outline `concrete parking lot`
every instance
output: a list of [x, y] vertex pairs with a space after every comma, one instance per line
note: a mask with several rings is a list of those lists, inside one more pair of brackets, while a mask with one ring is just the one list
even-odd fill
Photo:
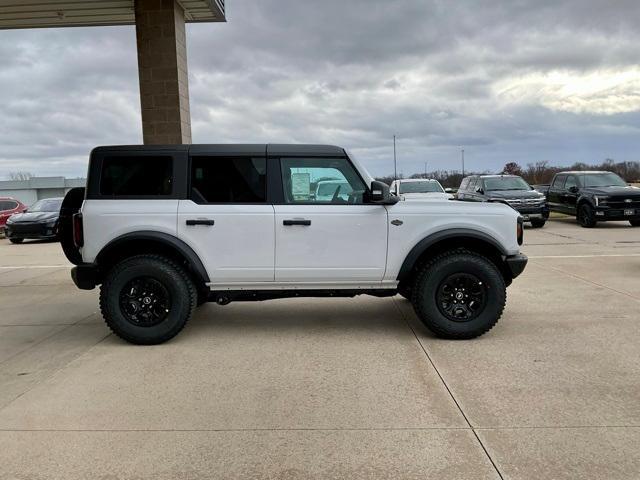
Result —
[[103, 478], [205, 479], [274, 478], [584, 479], [638, 479], [640, 470], [640, 230], [625, 223], [601, 224], [597, 229], [580, 229], [572, 219], [552, 220], [541, 230], [526, 229], [524, 251], [531, 257], [528, 268], [509, 290], [507, 308], [501, 321], [489, 334], [472, 341], [444, 341], [435, 338], [418, 323], [409, 303], [402, 298], [304, 299], [202, 306], [185, 330], [170, 343], [152, 347], [133, 347], [110, 335], [97, 310], [97, 292], [76, 291], [69, 277], [67, 263], [56, 243], [0, 244], [0, 479]]

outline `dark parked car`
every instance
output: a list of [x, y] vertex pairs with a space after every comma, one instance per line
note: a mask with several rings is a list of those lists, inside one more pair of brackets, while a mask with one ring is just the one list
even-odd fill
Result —
[[640, 226], [640, 188], [628, 185], [624, 180], [615, 173], [604, 171], [566, 171], [555, 175], [551, 185], [536, 185], [535, 188], [546, 195], [551, 211], [575, 215], [579, 224], [587, 228], [594, 227], [598, 221], [628, 220], [632, 226]]
[[23, 212], [27, 207], [19, 201], [15, 199], [8, 197], [0, 197], [0, 235], [4, 234], [5, 225], [7, 220], [10, 216], [14, 214]]
[[14, 214], [6, 221], [5, 236], [13, 243], [20, 243], [25, 239], [53, 239], [57, 238], [58, 230], [58, 222], [63, 198], [50, 198], [40, 200], [27, 209], [24, 213]]
[[463, 179], [457, 193], [457, 199], [467, 201], [492, 202], [505, 203], [520, 213], [524, 220], [530, 222], [533, 227], [538, 228], [543, 227], [549, 215], [549, 209], [544, 194], [537, 192], [521, 177], [513, 175], [472, 175]]

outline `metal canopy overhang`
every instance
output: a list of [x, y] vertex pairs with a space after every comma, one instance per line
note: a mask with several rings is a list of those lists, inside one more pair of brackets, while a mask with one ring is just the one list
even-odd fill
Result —
[[[134, 8], [134, 0], [87, 0], [83, 1], [73, 0], [0, 0], [0, 29], [10, 29], [56, 27], [87, 26], [129, 25], [135, 24]], [[176, 0], [184, 9], [186, 22], [226, 22], [224, 6], [224, 0]]]

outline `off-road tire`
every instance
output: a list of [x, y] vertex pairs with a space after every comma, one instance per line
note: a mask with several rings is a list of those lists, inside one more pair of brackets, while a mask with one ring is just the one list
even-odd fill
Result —
[[24, 239], [22, 238], [9, 238], [10, 242], [14, 244], [19, 244], [23, 243]]
[[541, 228], [545, 226], [546, 220], [532, 219], [531, 222], [532, 227], [535, 228]]
[[629, 222], [631, 226], [635, 227], [639, 227], [640, 225], [640, 220], [630, 220]]
[[[497, 322], [501, 316], [506, 302], [506, 287], [504, 278], [498, 269], [492, 261], [483, 256], [465, 249], [455, 249], [438, 255], [424, 265], [417, 274], [412, 293], [412, 303], [418, 317], [428, 329], [432, 331], [436, 336], [447, 339], [469, 339], [477, 337], [489, 331]], [[441, 284], [450, 276], [459, 273], [465, 273], [473, 275], [483, 282], [486, 288], [485, 292], [486, 298], [484, 307], [475, 318], [465, 321], [455, 321], [448, 318], [443, 314], [438, 306], [437, 292]]]
[[586, 228], [592, 228], [596, 226], [597, 222], [593, 208], [587, 203], [583, 203], [578, 206], [577, 216], [577, 220], [581, 227]]
[[[183, 329], [193, 312], [197, 302], [197, 290], [191, 278], [181, 266], [168, 258], [158, 255], [138, 255], [124, 260], [116, 264], [106, 275], [100, 289], [100, 306], [102, 314], [107, 324], [114, 334], [130, 343], [142, 345], [150, 345], [163, 343], [174, 337]], [[171, 301], [169, 312], [166, 317], [161, 323], [151, 326], [141, 326], [135, 325], [126, 318], [120, 306], [120, 297], [122, 289], [132, 280], [139, 277], [147, 277], [159, 282], [169, 293]]]
[[404, 298], [410, 301], [411, 301], [412, 297], [412, 290], [410, 285], [404, 284], [402, 284], [398, 286], [398, 294]]

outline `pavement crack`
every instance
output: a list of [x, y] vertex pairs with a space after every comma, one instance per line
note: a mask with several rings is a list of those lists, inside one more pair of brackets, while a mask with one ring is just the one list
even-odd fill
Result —
[[502, 474], [481, 440], [470, 421], [440, 372], [418, 336], [415, 330], [407, 318], [404, 314], [394, 298], [392, 298], [393, 303], [400, 314], [413, 334], [428, 361], [435, 371], [446, 390], [474, 435], [489, 461], [495, 470], [500, 479], [503, 480], [504, 478]]

